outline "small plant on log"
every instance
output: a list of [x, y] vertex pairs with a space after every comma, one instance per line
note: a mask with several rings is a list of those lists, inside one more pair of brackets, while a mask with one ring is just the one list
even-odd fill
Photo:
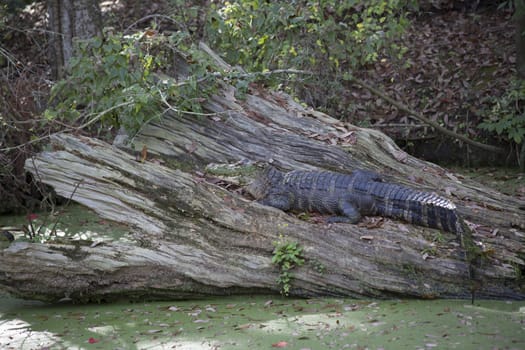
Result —
[[317, 273], [322, 274], [326, 271], [326, 266], [319, 261], [320, 260], [314, 259], [310, 261], [310, 263], [313, 268]]
[[276, 280], [281, 287], [281, 295], [288, 296], [290, 291], [293, 274], [291, 270], [297, 266], [301, 266], [304, 264], [303, 249], [297, 242], [284, 241], [281, 236], [280, 240], [274, 243], [275, 248], [273, 252], [272, 263], [278, 266], [280, 271], [279, 278]]

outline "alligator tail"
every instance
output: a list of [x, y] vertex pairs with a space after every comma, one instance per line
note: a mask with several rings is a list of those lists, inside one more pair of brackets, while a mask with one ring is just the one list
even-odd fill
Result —
[[456, 233], [461, 233], [462, 229], [459, 221], [454, 203], [445, 198], [433, 193], [418, 191], [401, 185], [378, 182], [373, 182], [370, 187], [368, 192], [374, 197], [374, 204], [377, 214], [399, 219], [403, 219], [409, 222], [417, 225], [440, 229], [446, 231]]

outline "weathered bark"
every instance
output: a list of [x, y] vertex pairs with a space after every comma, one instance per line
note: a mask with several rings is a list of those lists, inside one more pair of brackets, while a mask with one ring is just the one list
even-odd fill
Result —
[[[302, 296], [327, 295], [358, 296], [470, 297], [473, 287], [478, 297], [524, 299], [525, 291], [521, 275], [525, 272], [524, 229], [524, 203], [474, 182], [454, 175], [437, 166], [408, 156], [382, 133], [345, 124], [321, 113], [304, 109], [285, 95], [254, 90], [243, 100], [237, 100], [230, 86], [221, 91], [204, 105], [213, 116], [181, 116], [167, 113], [162, 120], [150, 123], [134, 139], [134, 150], [148, 149], [146, 162], [137, 161], [132, 152], [86, 137], [63, 135], [53, 137], [54, 151], [42, 153], [26, 163], [27, 169], [62, 195], [73, 199], [95, 210], [101, 217], [129, 224], [134, 234], [132, 241], [117, 241], [91, 246], [15, 242], [0, 252], [0, 288], [21, 297], [56, 300], [66, 297], [78, 300], [92, 300], [125, 297], [175, 298], [238, 293], [278, 293], [278, 269], [271, 264], [273, 244], [281, 236], [304, 247], [305, 265], [295, 268], [291, 295]], [[285, 169], [311, 169], [322, 168], [345, 172], [357, 167], [379, 171], [395, 181], [452, 197], [462, 217], [477, 226], [473, 238], [485, 250], [484, 258], [476, 263], [473, 282], [463, 248], [453, 234], [441, 233], [446, 242], [432, 244], [439, 231], [388, 220], [380, 227], [370, 229], [358, 225], [309, 223], [273, 208], [263, 206], [194, 175], [209, 163], [235, 162], [244, 159], [278, 162]], [[320, 273], [313, 267], [320, 264], [326, 268]], [[424, 259], [429, 251], [432, 258]]]
[[516, 23], [516, 55], [517, 53], [516, 66], [517, 74], [520, 79], [525, 79], [525, 1], [521, 0], [515, 2], [516, 8], [516, 12], [514, 16]]
[[47, 0], [47, 9], [49, 17], [49, 55], [53, 79], [61, 79], [63, 75], [63, 69], [72, 57], [74, 49], [74, 40], [79, 39], [85, 39], [101, 35], [101, 14], [98, 1], [94, 0]]

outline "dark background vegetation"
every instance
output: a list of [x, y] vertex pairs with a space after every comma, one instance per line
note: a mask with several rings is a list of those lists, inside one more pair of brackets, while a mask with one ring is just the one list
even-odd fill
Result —
[[[63, 130], [111, 139], [121, 125], [136, 132], [147, 120], [144, 116], [155, 115], [158, 85], [154, 85], [153, 73], [170, 70], [166, 47], [181, 45], [192, 48], [201, 40], [207, 43], [231, 65], [238, 66], [243, 78], [235, 77], [230, 71], [226, 79], [235, 80], [238, 90], [249, 89], [255, 85], [284, 90], [311, 107], [358, 126], [377, 128], [390, 136], [410, 153], [434, 162], [467, 166], [523, 166], [525, 123], [523, 108], [525, 89], [519, 68], [525, 52], [519, 32], [524, 27], [522, 1], [423, 0], [419, 1], [358, 1], [350, 6], [344, 1], [230, 1], [200, 1], [162, 0], [147, 2], [130, 0], [100, 2], [103, 39], [77, 47], [77, 59], [72, 60], [60, 79], [52, 73], [56, 64], [50, 48], [50, 26], [46, 2], [12, 0], [0, 8], [0, 213], [37, 207], [46, 192], [26, 177], [22, 164], [34, 153], [46, 148], [46, 135]], [[448, 129], [482, 142], [503, 147], [505, 154], [491, 154], [445, 136], [352, 81], [352, 77], [359, 78]], [[182, 97], [176, 100], [181, 109], [199, 110], [199, 97], [195, 90], [176, 91]], [[206, 66], [196, 67], [195, 75], [206, 79]], [[293, 69], [295, 74], [258, 74]], [[101, 114], [116, 105], [122, 105], [123, 109]]]

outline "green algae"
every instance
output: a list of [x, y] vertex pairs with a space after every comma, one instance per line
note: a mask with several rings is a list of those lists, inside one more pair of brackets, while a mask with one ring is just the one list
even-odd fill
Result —
[[520, 349], [525, 348], [525, 302], [481, 301], [472, 306], [465, 301], [449, 300], [422, 301], [418, 300], [379, 301], [344, 299], [290, 299], [272, 296], [237, 296], [191, 301], [130, 303], [126, 302], [97, 305], [48, 305], [6, 298], [0, 303], [0, 349], [29, 349], [43, 348], [56, 349], [268, 349], [279, 347], [290, 349]]

